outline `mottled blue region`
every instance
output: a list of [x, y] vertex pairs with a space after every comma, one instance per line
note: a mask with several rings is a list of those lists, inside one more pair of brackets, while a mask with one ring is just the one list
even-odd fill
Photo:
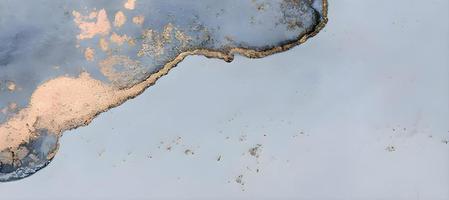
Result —
[[[51, 134], [44, 130], [40, 130], [38, 136], [27, 143], [22, 144], [19, 149], [26, 152], [26, 156], [22, 159], [9, 163], [4, 163], [0, 162], [0, 182], [18, 180], [29, 176], [35, 173], [39, 170], [48, 165], [53, 157], [49, 154], [55, 153], [58, 148], [58, 139], [56, 135]], [[4, 154], [13, 154], [13, 158], [15, 156], [13, 151], [2, 151], [0, 154], [0, 159], [3, 156], [8, 156]]]
[[[32, 93], [38, 86], [47, 81], [62, 76], [77, 77], [82, 71], [87, 72], [94, 78], [115, 87], [122, 88], [130, 87], [144, 80], [183, 52], [199, 49], [204, 49], [221, 52], [228, 54], [232, 48], [240, 48], [263, 51], [295, 42], [303, 36], [316, 31], [318, 27], [326, 18], [323, 14], [325, 9], [323, 0], [198, 0], [194, 1], [176, 0], [137, 0], [135, 9], [129, 11], [123, 7], [125, 0], [89, 0], [73, 1], [35, 0], [31, 1], [15, 0], [1, 0], [0, 5], [0, 110], [13, 103], [17, 104], [18, 108], [9, 108], [6, 114], [0, 112], [0, 125], [29, 104]], [[57, 150], [58, 138], [44, 130], [40, 130], [36, 137], [16, 149], [0, 149], [0, 182], [20, 179], [29, 176], [48, 164]], [[96, 36], [91, 39], [78, 40], [79, 29], [74, 21], [73, 10], [87, 16], [90, 12], [102, 9], [107, 12], [109, 21], [113, 23], [115, 13], [122, 11], [127, 17], [127, 22], [120, 28], [112, 26], [111, 33], [126, 35], [135, 41], [135, 45], [125, 44], [121, 46], [109, 42], [109, 52], [101, 51], [99, 44], [101, 37], [109, 38], [111, 34], [107, 36]], [[100, 71], [99, 63], [112, 56], [124, 56], [139, 64], [130, 68], [126, 63], [119, 63], [114, 69], [127, 75], [117, 80], [111, 80]], [[158, 45], [153, 39], [143, 33], [149, 30], [161, 35], [169, 24], [174, 27], [174, 31], [168, 34], [169, 42], [163, 42], [160, 53], [143, 49], [144, 46], [154, 47]], [[86, 60], [84, 53], [85, 48], [95, 49], [95, 58], [93, 62]], [[146, 18], [142, 26], [131, 23], [132, 17], [142, 15]], [[180, 40], [176, 35], [177, 30], [189, 37], [188, 41]], [[9, 83], [14, 83], [16, 88], [12, 90], [7, 88]], [[20, 154], [22, 159], [16, 157]]]
[[[6, 88], [6, 84], [0, 84], [0, 108], [6, 107], [9, 103], [14, 102], [18, 104], [19, 108], [24, 107], [28, 104], [30, 96], [37, 86], [48, 80], [63, 75], [76, 76], [82, 71], [86, 71], [97, 79], [108, 83], [108, 79], [101, 74], [97, 66], [100, 61], [108, 56], [98, 48], [99, 37], [81, 41], [80, 48], [76, 48], [77, 43], [76, 36], [80, 31], [73, 21], [72, 11], [75, 10], [86, 15], [94, 9], [106, 9], [110, 22], [114, 21], [114, 14], [121, 9], [128, 17], [128, 23], [119, 29], [111, 30], [119, 34], [125, 34], [136, 39], [137, 44], [133, 47], [125, 45], [119, 48], [113, 44], [111, 48], [117, 48], [114, 54], [127, 56], [144, 64], [139, 73], [131, 74], [133, 79], [119, 86], [128, 86], [140, 82], [182, 52], [191, 49], [203, 48], [224, 51], [232, 47], [241, 47], [259, 50], [268, 49], [295, 40], [300, 36], [311, 31], [320, 20], [321, 0], [315, 0], [312, 5], [308, 0], [288, 1], [276, 0], [266, 1], [238, 0], [220, 1], [216, 0], [200, 1], [181, 1], [175, 0], [153, 1], [136, 1], [136, 9], [132, 10], [123, 9], [123, 0], [83, 1], [61, 1], [43, 0], [29, 1], [5, 0], [0, 3], [0, 83], [12, 81], [21, 89], [10, 93]], [[178, 43], [174, 42], [164, 46], [164, 55], [155, 57], [148, 53], [142, 57], [136, 56], [142, 43], [142, 30], [151, 29], [161, 33], [165, 26], [170, 23], [193, 38], [188, 45], [182, 46]], [[285, 20], [284, 13], [295, 16], [303, 24], [290, 30]], [[96, 62], [88, 62], [84, 59], [82, 50], [87, 47], [94, 48], [96, 53]], [[145, 15], [145, 21], [142, 27], [136, 25], [130, 22], [132, 16]], [[18, 108], [7, 115], [0, 114], [0, 123], [4, 121], [18, 110]], [[265, 5], [263, 12], [258, 10], [257, 5]], [[293, 3], [301, 6], [292, 6]], [[233, 38], [230, 42], [227, 38]], [[55, 70], [55, 66], [61, 67]]]

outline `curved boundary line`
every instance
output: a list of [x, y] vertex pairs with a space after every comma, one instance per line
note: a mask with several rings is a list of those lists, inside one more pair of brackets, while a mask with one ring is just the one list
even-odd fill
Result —
[[304, 43], [309, 39], [317, 35], [326, 25], [328, 21], [328, 0], [322, 0], [323, 4], [322, 16], [321, 21], [317, 24], [313, 30], [298, 37], [298, 39], [280, 46], [265, 50], [258, 51], [252, 49], [236, 47], [237, 48], [232, 48], [226, 52], [207, 49], [197, 49], [180, 53], [177, 57], [165, 64], [163, 68], [152, 74], [146, 79], [127, 89], [122, 90], [137, 90], [134, 94], [114, 104], [92, 116], [90, 120], [78, 126], [74, 126], [60, 131], [62, 132], [74, 129], [83, 126], [87, 126], [96, 116], [120, 105], [131, 99], [133, 99], [144, 92], [148, 88], [152, 86], [162, 77], [166, 75], [181, 62], [187, 57], [193, 55], [201, 55], [210, 58], [214, 58], [221, 59], [227, 62], [232, 62], [235, 54], [239, 54], [248, 58], [263, 58], [278, 53], [284, 52]]
[[[210, 58], [216, 58], [221, 59], [227, 62], [233, 62], [235, 54], [239, 54], [248, 58], [263, 58], [278, 53], [284, 52], [304, 43], [309, 39], [317, 35], [326, 25], [328, 21], [328, 0], [322, 0], [322, 6], [321, 21], [317, 24], [313, 30], [300, 36], [295, 40], [291, 41], [279, 46], [264, 50], [259, 51], [247, 48], [236, 47], [225, 51], [221, 51], [206, 49], [197, 49], [190, 51], [186, 51], [181, 53], [172, 60], [165, 64], [163, 68], [152, 74], [148, 78], [133, 86], [124, 90], [129, 90], [134, 91], [128, 97], [124, 98], [109, 106], [105, 109], [101, 110], [94, 114], [87, 120], [82, 123], [63, 128], [64, 129], [59, 130], [57, 144], [54, 150], [50, 152], [47, 158], [49, 160], [45, 164], [38, 169], [35, 169], [35, 173], [39, 171], [49, 164], [55, 156], [59, 148], [59, 138], [63, 136], [63, 132], [89, 125], [97, 116], [111, 109], [119, 106], [131, 99], [135, 98], [141, 94], [147, 89], [152, 86], [162, 77], [166, 75], [181, 62], [187, 57], [193, 55], [201, 55]], [[0, 180], [0, 182], [5, 182], [16, 181], [30, 176], [34, 174], [32, 173], [16, 179], [6, 180]]]

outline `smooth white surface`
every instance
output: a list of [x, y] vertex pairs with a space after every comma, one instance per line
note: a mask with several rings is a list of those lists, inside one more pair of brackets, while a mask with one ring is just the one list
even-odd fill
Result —
[[[287, 52], [259, 60], [251, 60], [239, 57], [231, 64], [199, 57], [191, 57], [139, 97], [98, 117], [90, 126], [69, 132], [63, 137], [60, 151], [51, 165], [35, 175], [24, 180], [0, 185], [0, 199], [267, 199], [430, 199], [449, 199], [449, 145], [442, 142], [449, 139], [449, 2], [445, 0], [423, 1], [414, 0], [376, 1], [339, 0], [330, 2], [330, 22], [324, 31], [304, 45]], [[262, 143], [263, 148], [258, 159], [249, 155], [248, 149]], [[234, 181], [238, 175], [243, 175], [244, 187]], [[168, 151], [167, 146], [178, 137], [182, 139]], [[385, 149], [391, 146], [396, 147], [393, 153]], [[194, 155], [183, 153], [190, 148]]]

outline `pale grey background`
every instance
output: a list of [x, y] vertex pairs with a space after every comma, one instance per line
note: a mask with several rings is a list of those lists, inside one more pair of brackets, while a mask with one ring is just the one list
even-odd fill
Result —
[[[419, 199], [438, 200], [449, 199], [449, 145], [444, 143], [449, 137], [449, 0], [420, 1], [416, 0], [339, 0], [330, 2], [330, 22], [324, 31], [304, 45], [287, 52], [259, 60], [251, 60], [239, 57], [231, 64], [199, 57], [191, 57], [139, 97], [98, 117], [90, 126], [66, 133], [62, 140], [60, 151], [51, 165], [35, 175], [21, 181], [0, 184], [0, 199], [257, 199]], [[247, 150], [257, 144], [263, 144], [259, 159], [248, 155]], [[183, 138], [168, 151], [165, 147], [178, 137]], [[235, 182], [237, 175], [243, 175], [244, 187]], [[195, 155], [184, 155], [185, 149], [191, 149]], [[391, 146], [396, 147], [393, 153], [385, 149]], [[217, 162], [219, 154], [223, 158]]]

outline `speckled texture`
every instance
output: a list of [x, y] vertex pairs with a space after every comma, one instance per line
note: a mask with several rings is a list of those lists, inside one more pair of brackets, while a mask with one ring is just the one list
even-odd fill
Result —
[[[64, 131], [88, 124], [96, 115], [118, 105], [139, 94], [189, 55], [201, 55], [231, 61], [236, 53], [252, 58], [258, 58], [284, 51], [304, 42], [323, 28], [327, 20], [327, 2], [319, 0], [279, 0], [265, 1], [257, 0], [207, 1], [189, 2], [173, 0], [159, 1], [130, 0], [126, 1], [61, 1], [39, 0], [27, 2], [5, 0], [0, 3], [0, 75], [0, 165], [0, 181], [16, 180], [30, 175], [44, 166], [53, 158], [57, 149], [57, 140]], [[52, 145], [47, 149], [39, 150], [34, 144], [44, 139]], [[30, 155], [37, 155], [38, 161], [28, 162]], [[50, 140], [44, 138], [56, 138]]]

